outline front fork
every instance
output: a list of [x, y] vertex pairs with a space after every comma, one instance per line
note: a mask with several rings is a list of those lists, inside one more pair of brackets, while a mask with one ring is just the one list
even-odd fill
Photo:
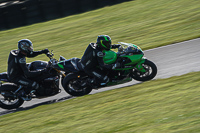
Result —
[[142, 58], [142, 60], [135, 66], [138, 71], [143, 73], [147, 72], [146, 71], [142, 65], [143, 64], [145, 63], [146, 58]]

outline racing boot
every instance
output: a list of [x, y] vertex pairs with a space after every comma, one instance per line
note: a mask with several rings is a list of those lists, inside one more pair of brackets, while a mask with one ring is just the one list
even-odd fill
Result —
[[32, 96], [30, 94], [33, 92], [28, 93], [23, 90], [21, 90], [18, 95], [18, 96], [24, 100], [24, 101], [28, 101], [32, 100]]
[[81, 86], [83, 87], [87, 85], [92, 86], [93, 82], [94, 84], [94, 79], [88, 78], [87, 77], [86, 81], [82, 81]]
[[31, 90], [30, 88], [32, 87], [27, 87], [21, 90], [18, 95], [20, 97], [25, 101], [29, 101], [33, 99], [31, 98], [36, 96], [33, 94], [36, 92], [36, 88], [37, 90], [40, 86], [40, 85], [34, 82], [36, 84]]
[[97, 79], [93, 78], [94, 79], [90, 79], [89, 78], [88, 83], [93, 89], [99, 89], [101, 87], [105, 87], [107, 84], [109, 80], [108, 80], [105, 82], [98, 82]]

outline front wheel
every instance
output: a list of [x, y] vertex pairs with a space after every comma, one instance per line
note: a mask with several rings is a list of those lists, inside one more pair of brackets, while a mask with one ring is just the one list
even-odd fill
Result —
[[135, 69], [133, 70], [132, 74], [132, 78], [138, 81], [147, 81], [152, 79], [156, 76], [157, 72], [157, 68], [155, 64], [151, 61], [146, 59], [144, 63], [142, 64], [143, 68], [147, 71], [145, 72], [141, 72]]
[[68, 74], [63, 80], [63, 84], [62, 82], [63, 87], [67, 93], [73, 96], [81, 96], [89, 94], [92, 90], [93, 89], [89, 86], [81, 86], [81, 85], [83, 81], [80, 81], [83, 79], [78, 78], [78, 75], [73, 73]]
[[0, 88], [0, 107], [4, 109], [15, 109], [20, 107], [24, 102], [24, 100], [18, 97], [15, 97], [13, 93], [14, 93], [14, 92], [18, 87], [14, 85], [10, 84], [3, 84]]

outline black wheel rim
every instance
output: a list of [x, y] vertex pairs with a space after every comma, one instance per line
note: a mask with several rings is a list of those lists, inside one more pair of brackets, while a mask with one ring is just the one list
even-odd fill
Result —
[[142, 64], [143, 68], [147, 71], [145, 72], [141, 72], [137, 71], [136, 74], [141, 78], [147, 77], [151, 75], [153, 72], [153, 70], [151, 66], [144, 64]]
[[14, 105], [19, 102], [19, 99], [18, 99], [11, 97], [7, 97], [3, 95], [4, 93], [5, 92], [1, 92], [0, 95], [0, 101], [2, 104], [9, 105]]
[[74, 79], [70, 81], [69, 80], [68, 88], [69, 86], [69, 91], [82, 92], [86, 91], [85, 90], [85, 87], [81, 87], [79, 82], [75, 79]]

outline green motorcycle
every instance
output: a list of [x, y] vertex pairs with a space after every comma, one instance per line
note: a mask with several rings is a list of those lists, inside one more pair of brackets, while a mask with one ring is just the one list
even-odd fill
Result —
[[[112, 51], [113, 50], [107, 51], [103, 51], [105, 54], [104, 58], [104, 63], [109, 64], [117, 63], [121, 65], [120, 66], [113, 70], [107, 72], [107, 74], [110, 79], [110, 82], [104, 87], [120, 84], [131, 81], [133, 79], [139, 81], [147, 81], [152, 79], [156, 76], [157, 72], [157, 68], [155, 64], [151, 61], [145, 58], [143, 52], [141, 48], [133, 44], [129, 43], [120, 42], [121, 46], [122, 47], [118, 48], [118, 52]], [[63, 68], [64, 71], [71, 71], [63, 78], [62, 83], [62, 85], [66, 92], [71, 95], [74, 96], [81, 96], [89, 94], [92, 90], [93, 89], [97, 89], [103, 86], [93, 86], [86, 84], [84, 85], [82, 84], [87, 83], [89, 77], [90, 79], [91, 77], [87, 75], [84, 71], [82, 71], [79, 64], [78, 63], [80, 59], [76, 58], [73, 58], [69, 60], [65, 60], [58, 63], [58, 66]]]

